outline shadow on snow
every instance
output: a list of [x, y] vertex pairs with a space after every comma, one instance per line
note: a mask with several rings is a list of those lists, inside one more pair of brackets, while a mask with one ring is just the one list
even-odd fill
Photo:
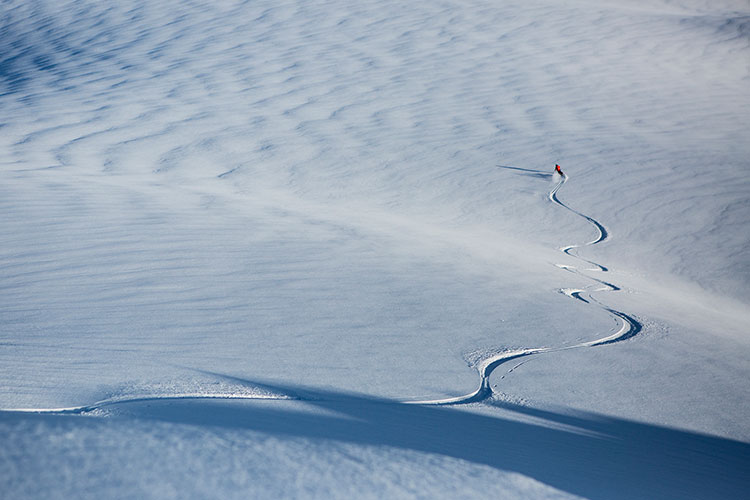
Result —
[[[271, 385], [225, 376], [237, 383], [255, 387], [261, 387], [299, 399], [300, 403], [327, 411], [318, 413], [288, 411], [288, 402], [203, 399], [158, 400], [113, 405], [118, 413], [141, 419], [211, 428], [243, 429], [316, 440], [332, 440], [363, 445], [388, 446], [457, 458], [507, 471], [515, 471], [562, 490], [593, 499], [744, 498], [750, 488], [750, 444], [686, 431], [583, 412], [542, 410], [508, 403], [487, 403], [527, 418], [526, 422], [451, 408], [408, 404], [366, 396], [305, 387]], [[91, 419], [78, 416], [10, 413], [0, 413], [0, 419], [53, 419], [50, 423], [79, 418], [82, 425], [91, 425]]]
[[538, 178], [547, 179], [552, 178], [554, 174], [543, 170], [533, 169], [518, 167], [502, 165], [496, 165], [500, 168], [512, 170], [519, 175]]

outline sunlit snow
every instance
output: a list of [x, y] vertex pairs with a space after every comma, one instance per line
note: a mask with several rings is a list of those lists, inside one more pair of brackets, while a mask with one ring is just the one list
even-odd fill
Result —
[[502, 1], [174, 1], [8, 0], [0, 5], [0, 458], [0, 491], [9, 498], [743, 498], [750, 487], [750, 184], [750, 63], [750, 7], [745, 0]]

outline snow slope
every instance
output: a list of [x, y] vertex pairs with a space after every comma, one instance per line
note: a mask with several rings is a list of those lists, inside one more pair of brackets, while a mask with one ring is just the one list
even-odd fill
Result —
[[[745, 1], [571, 2], [474, 0], [409, 3], [384, 0], [164, 2], [10, 1], [0, 6], [0, 433], [0, 489], [15, 497], [256, 497], [741, 498], [750, 483], [750, 338], [747, 334], [750, 268], [750, 179], [747, 174], [750, 11]], [[568, 175], [565, 182], [551, 174], [556, 161]]]

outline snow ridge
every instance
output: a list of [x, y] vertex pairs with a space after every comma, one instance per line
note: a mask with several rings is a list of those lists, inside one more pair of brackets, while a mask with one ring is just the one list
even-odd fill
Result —
[[[430, 400], [412, 400], [400, 401], [404, 404], [427, 405], [455, 405], [481, 402], [491, 397], [493, 392], [490, 382], [490, 377], [496, 368], [509, 361], [538, 354], [611, 344], [632, 338], [642, 330], [642, 324], [631, 316], [623, 312], [607, 306], [593, 297], [592, 293], [603, 291], [617, 291], [621, 289], [615, 285], [586, 275], [574, 266], [557, 264], [557, 266], [570, 272], [582, 275], [601, 286], [590, 291], [581, 289], [560, 289], [561, 293], [572, 298], [602, 308], [617, 319], [621, 326], [616, 332], [601, 338], [565, 347], [540, 347], [507, 351], [490, 356], [479, 362], [477, 367], [480, 377], [480, 383], [476, 390], [468, 394], [455, 397]], [[156, 394], [125, 396], [119, 396], [102, 400], [92, 404], [65, 408], [20, 408], [5, 411], [64, 414], [84, 414], [97, 413], [104, 409], [118, 404], [162, 400], [242, 399], [246, 400], [269, 399], [280, 400], [305, 399], [297, 395], [269, 393], [265, 391], [258, 393], [188, 393], [160, 395]], [[597, 263], [580, 257], [573, 251], [579, 248], [598, 244], [606, 240], [609, 235], [605, 227], [595, 219], [571, 208], [560, 200], [557, 196], [558, 191], [569, 178], [564, 175], [547, 195], [551, 202], [579, 216], [594, 226], [598, 233], [596, 238], [583, 244], [573, 244], [559, 248], [562, 252], [595, 267], [586, 271], [608, 272], [608, 268]], [[540, 175], [544, 172], [534, 171]]]

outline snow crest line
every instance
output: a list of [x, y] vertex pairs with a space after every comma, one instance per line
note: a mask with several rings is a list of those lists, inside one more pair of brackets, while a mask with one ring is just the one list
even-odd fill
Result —
[[300, 398], [289, 395], [253, 394], [219, 393], [184, 393], [182, 394], [173, 394], [142, 396], [125, 396], [106, 399], [87, 405], [58, 408], [24, 408], [4, 409], [0, 411], [7, 412], [74, 415], [90, 414], [119, 404], [149, 402], [154, 401], [219, 399], [226, 400], [234, 399], [243, 400], [295, 400]]
[[[561, 289], [560, 292], [571, 298], [600, 307], [612, 315], [621, 325], [618, 331], [605, 337], [569, 346], [556, 348], [548, 347], [524, 349], [502, 353], [483, 360], [477, 368], [480, 376], [480, 386], [472, 393], [457, 397], [422, 401], [403, 401], [408, 404], [437, 405], [454, 405], [480, 402], [489, 398], [493, 393], [490, 383], [490, 376], [497, 367], [511, 360], [538, 354], [564, 351], [574, 349], [612, 344], [632, 338], [642, 330], [642, 324], [630, 315], [606, 306], [594, 298], [591, 293], [603, 291], [620, 291], [619, 287], [611, 283], [584, 274], [575, 266], [556, 264], [559, 268], [578, 274], [602, 286], [590, 291], [582, 289]], [[608, 272], [608, 268], [602, 265], [578, 256], [575, 250], [579, 248], [598, 244], [606, 240], [609, 234], [604, 226], [593, 218], [569, 207], [558, 198], [557, 193], [569, 178], [564, 175], [558, 183], [548, 192], [548, 197], [551, 202], [588, 221], [598, 232], [598, 236], [589, 242], [561, 247], [560, 251], [593, 267], [585, 271]], [[541, 171], [508, 167], [501, 167], [532, 172], [542, 175]]]

